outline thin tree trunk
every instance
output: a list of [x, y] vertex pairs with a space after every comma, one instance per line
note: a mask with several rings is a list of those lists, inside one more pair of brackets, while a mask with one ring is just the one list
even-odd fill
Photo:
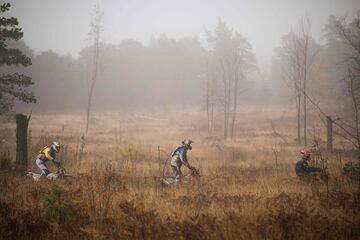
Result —
[[[231, 138], [235, 137], [234, 136], [235, 125], [236, 119], [237, 102], [238, 92], [239, 77], [238, 74], [238, 67], [236, 66], [235, 67], [234, 72], [235, 70], [234, 83], [234, 94], [233, 111], [232, 119], [231, 132]], [[236, 60], [236, 64], [234, 64], [237, 65], [237, 61]]]
[[224, 87], [224, 134], [224, 140], [228, 139], [227, 138], [228, 126], [228, 103], [229, 105], [228, 98], [228, 88], [229, 88], [227, 79], [226, 74], [226, 72], [223, 61], [221, 60], [220, 60], [222, 71]]
[[227, 68], [228, 78], [227, 76], [228, 81], [227, 101], [227, 117], [226, 128], [227, 130], [226, 135], [226, 139], [228, 136], [229, 132], [229, 128], [231, 112], [230, 110], [231, 108], [231, 71], [230, 73], [231, 68], [229, 62], [228, 64], [228, 70]]
[[304, 94], [303, 98], [303, 102], [304, 120], [304, 141], [305, 147], [307, 144], [307, 106], [306, 91], [307, 73], [307, 61], [308, 43], [308, 32], [306, 35], [304, 50], [304, 70], [303, 89], [303, 94]]
[[208, 63], [206, 63], [206, 77], [207, 81], [206, 92], [206, 104], [207, 120], [207, 124], [208, 134], [211, 135], [211, 130], [210, 113], [210, 83], [209, 72]]
[[297, 142], [299, 146], [301, 143], [301, 93], [299, 87], [300, 84], [297, 84], [298, 79], [294, 79], [295, 95], [296, 96], [295, 98], [297, 113]]
[[210, 118], [210, 130], [211, 134], [213, 133], [214, 129], [214, 103], [215, 99], [214, 98], [215, 94], [214, 83], [215, 79], [214, 77], [214, 73], [212, 73], [212, 76], [210, 84], [211, 84], [210, 87], [211, 85], [210, 92], [210, 101], [211, 105]]
[[90, 112], [91, 108], [92, 98], [94, 88], [97, 76], [97, 68], [98, 66], [97, 61], [95, 61], [94, 66], [95, 69], [93, 73], [92, 81], [88, 98], [87, 114], [86, 123], [86, 134], [88, 133], [89, 125]]
[[299, 146], [301, 143], [301, 97], [300, 92], [297, 98], [297, 139]]
[[214, 129], [214, 100], [212, 97], [211, 106], [211, 125], [210, 132], [213, 133]]
[[306, 87], [307, 83], [307, 79], [308, 59], [308, 50], [309, 42], [310, 24], [310, 20], [308, 16], [306, 19], [306, 26], [304, 26], [304, 22], [302, 21], [301, 23], [302, 33], [302, 37], [303, 45], [302, 43], [303, 49], [302, 48], [303, 56], [303, 102], [304, 120], [303, 118], [304, 124], [304, 144], [307, 145], [307, 100], [306, 95], [307, 89]]
[[88, 99], [87, 112], [86, 125], [86, 129], [85, 134], [89, 133], [88, 132], [89, 126], [90, 114], [92, 102], [92, 98], [95, 85], [97, 78], [98, 69], [99, 49], [100, 28], [100, 16], [98, 10], [97, 10], [95, 18], [95, 23], [92, 30], [94, 35], [94, 53], [93, 58], [94, 56], [93, 63], [93, 69], [92, 78]]

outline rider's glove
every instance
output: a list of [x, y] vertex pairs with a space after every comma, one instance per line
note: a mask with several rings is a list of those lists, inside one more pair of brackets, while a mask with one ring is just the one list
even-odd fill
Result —
[[53, 162], [59, 169], [61, 167], [61, 163], [60, 160], [58, 160], [54, 159]]
[[198, 171], [195, 167], [191, 166], [190, 165], [190, 169], [194, 172], [197, 172]]

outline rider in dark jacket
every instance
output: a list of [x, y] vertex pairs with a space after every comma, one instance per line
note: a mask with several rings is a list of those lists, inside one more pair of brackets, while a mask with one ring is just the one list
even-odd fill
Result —
[[304, 180], [309, 177], [311, 173], [317, 172], [321, 172], [321, 168], [314, 167], [310, 167], [308, 164], [308, 163], [311, 159], [311, 154], [310, 150], [302, 150], [301, 152], [302, 156], [297, 162], [295, 166], [295, 171], [297, 176], [302, 180]]
[[173, 172], [174, 172], [176, 181], [180, 181], [181, 177], [182, 177], [181, 166], [184, 165], [190, 169], [191, 170], [195, 170], [195, 168], [191, 166], [188, 162], [187, 157], [187, 151], [192, 149], [191, 143], [193, 143], [192, 141], [188, 139], [184, 139], [182, 142], [182, 144], [177, 148], [175, 150], [172, 154], [171, 165]]

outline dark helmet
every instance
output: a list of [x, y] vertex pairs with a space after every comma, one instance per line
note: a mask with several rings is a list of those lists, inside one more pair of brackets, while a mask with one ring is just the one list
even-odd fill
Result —
[[182, 145], [186, 146], [187, 149], [191, 150], [192, 148], [191, 143], [193, 143], [193, 141], [189, 139], [185, 139], [182, 141]]

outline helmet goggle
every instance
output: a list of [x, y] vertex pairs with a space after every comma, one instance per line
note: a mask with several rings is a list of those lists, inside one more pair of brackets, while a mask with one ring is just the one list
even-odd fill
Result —
[[60, 144], [57, 142], [53, 142], [51, 146], [51, 147], [55, 152], [59, 152], [60, 148]]

